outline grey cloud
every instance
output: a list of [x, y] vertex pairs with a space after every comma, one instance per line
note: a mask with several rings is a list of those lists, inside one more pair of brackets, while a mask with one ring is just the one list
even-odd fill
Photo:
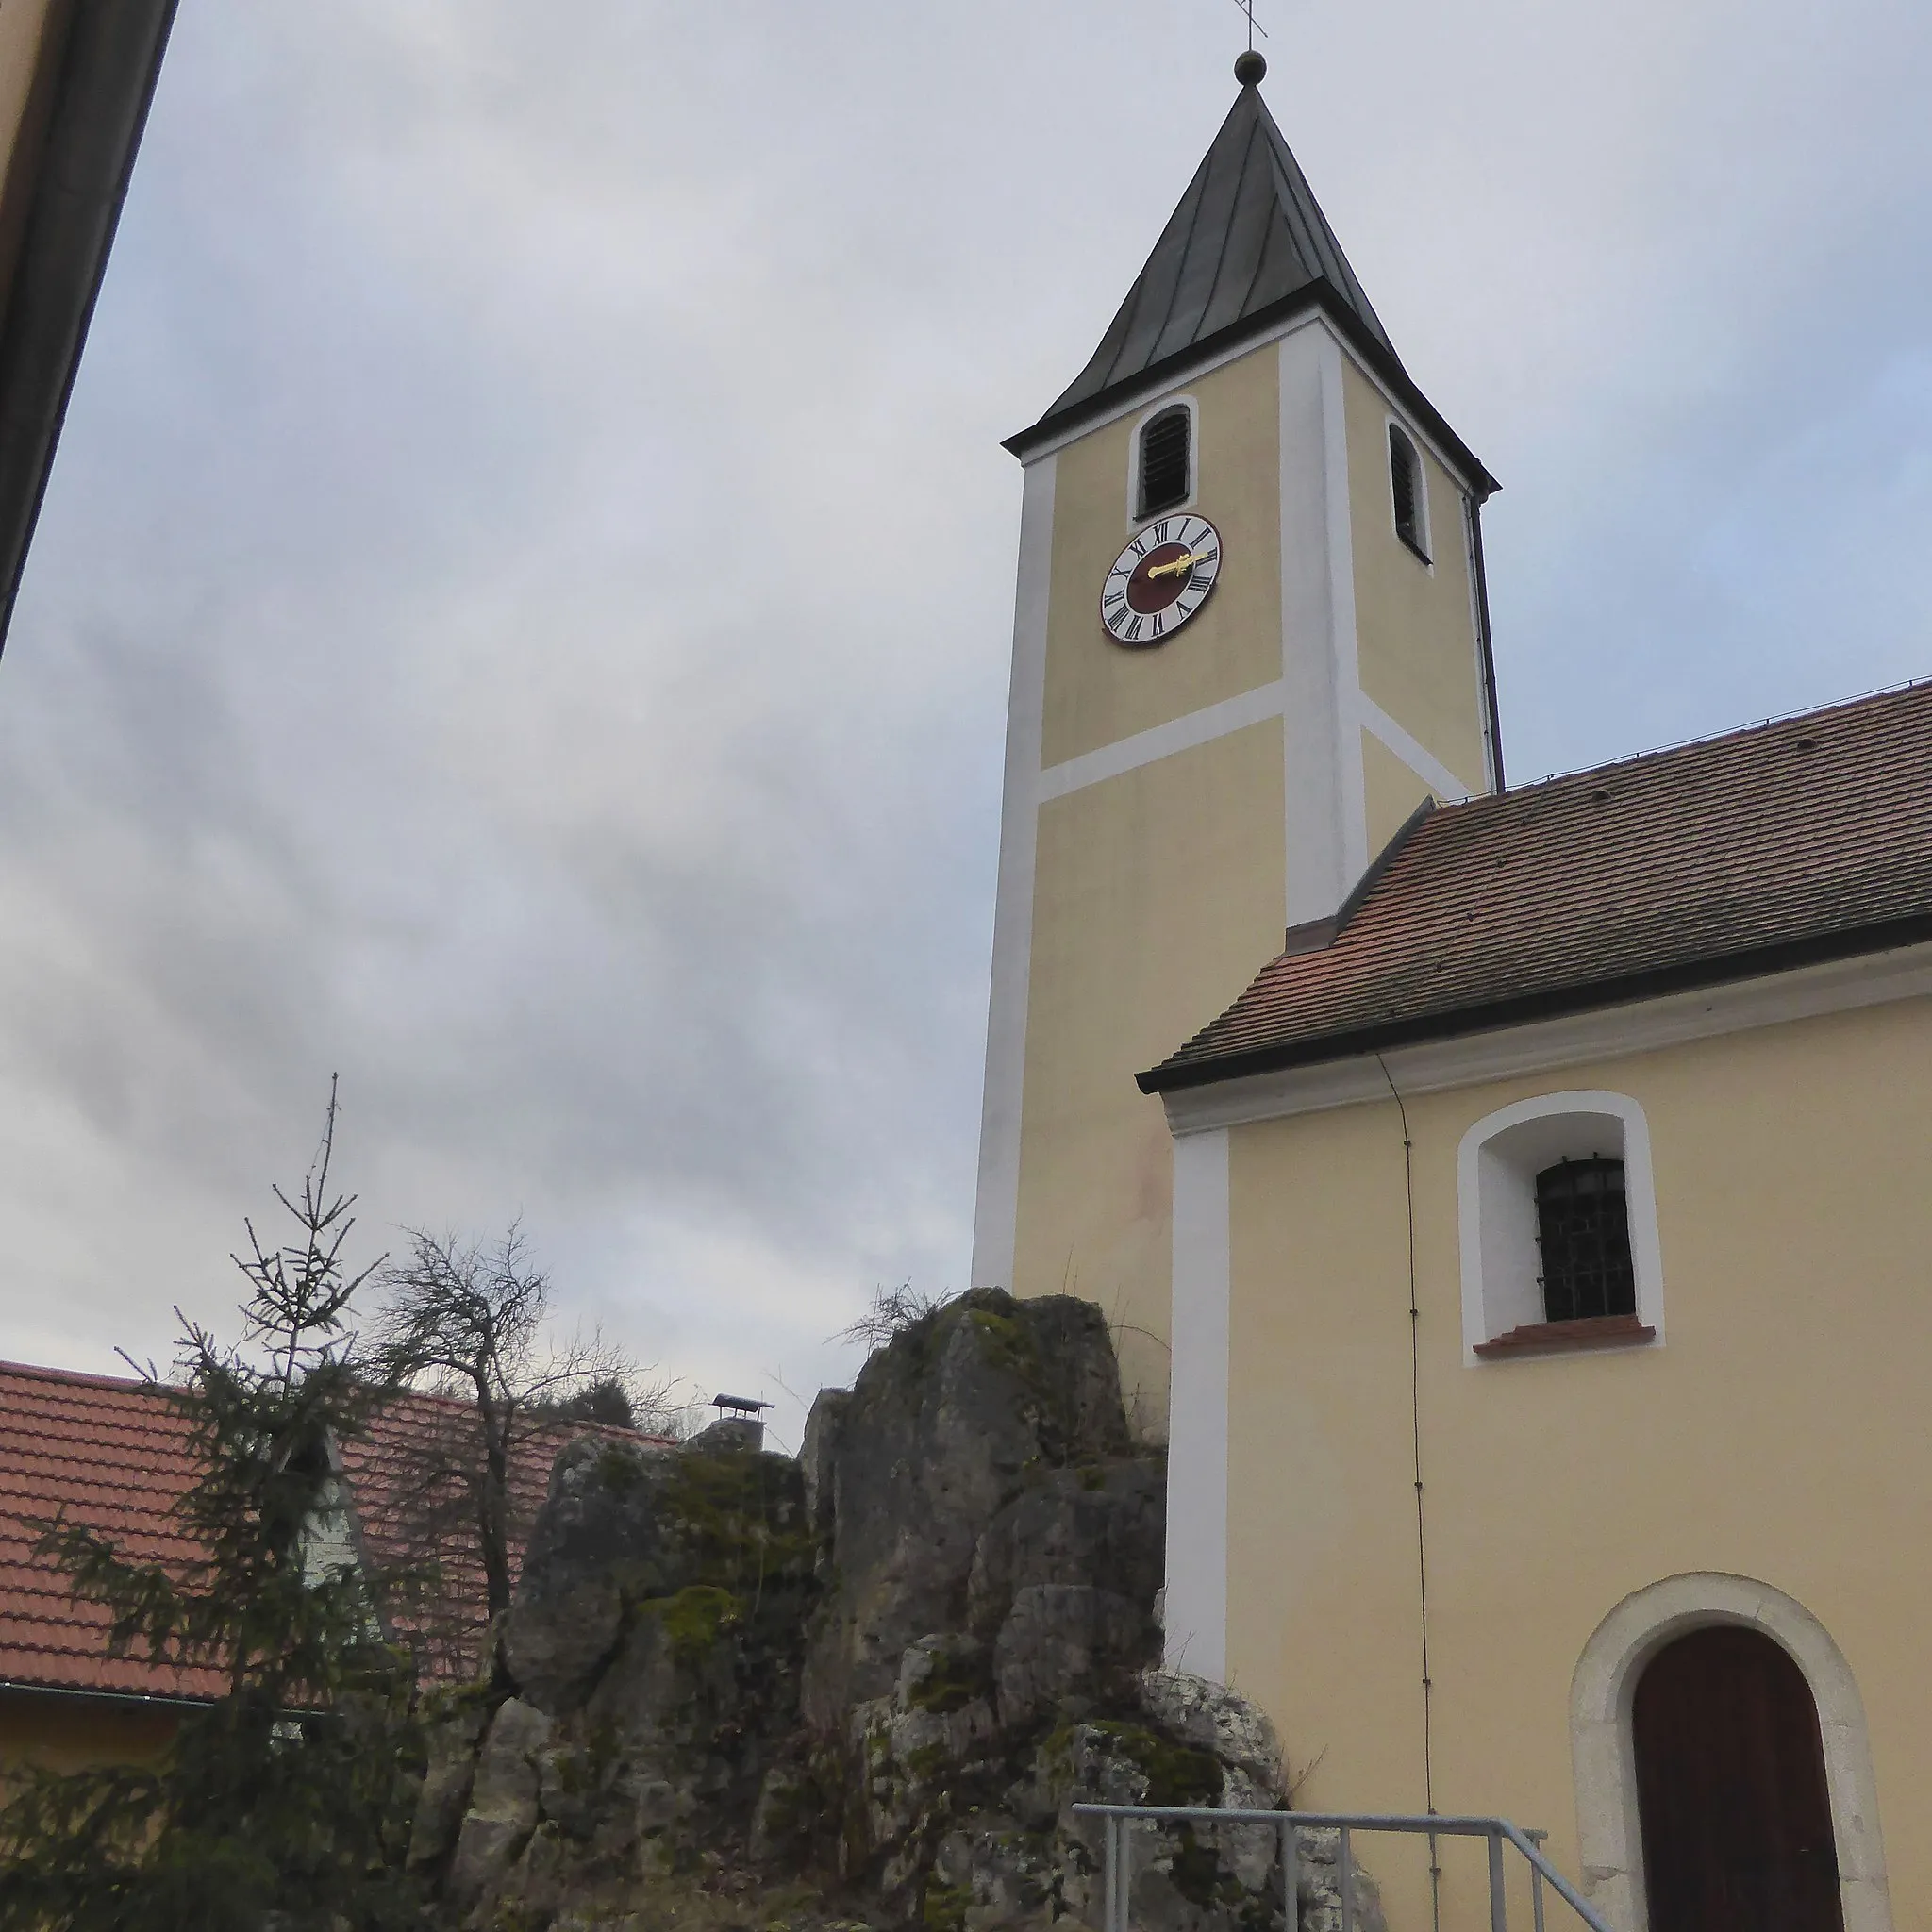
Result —
[[[0, 1166], [7, 1353], [109, 1367], [111, 1343], [164, 1347], [175, 1300], [218, 1314], [239, 1218], [308, 1158], [329, 1070], [344, 1074], [346, 1170], [361, 1188], [372, 1251], [402, 1221], [491, 1228], [520, 1210], [570, 1309], [705, 1381], [811, 1383], [851, 1366], [824, 1339], [881, 1279], [958, 1286], [966, 1273], [1018, 485], [996, 439], [1029, 420], [1086, 358], [1224, 109], [1240, 18], [1223, 0], [691, 8], [466, 0], [201, 0], [178, 26], [0, 681]], [[1271, 98], [1410, 366], [1507, 484], [1489, 519], [1507, 736], [1518, 773], [1583, 761], [1924, 669], [1931, 195], [1920, 126], [1932, 21], [1873, 0], [1835, 11], [1647, 0], [1612, 17], [1507, 0], [1471, 14], [1404, 3], [1374, 13], [1270, 11]]]

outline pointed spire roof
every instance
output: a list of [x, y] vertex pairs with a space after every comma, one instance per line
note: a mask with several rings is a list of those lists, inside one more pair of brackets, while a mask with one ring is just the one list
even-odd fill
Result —
[[1106, 411], [1119, 391], [1155, 383], [1201, 353], [1209, 353], [1282, 321], [1300, 308], [1321, 307], [1359, 351], [1470, 466], [1471, 480], [1486, 492], [1494, 483], [1423, 397], [1407, 372], [1256, 84], [1245, 84], [1142, 269], [1087, 366], [1033, 427], [1009, 440], [1007, 446], [1020, 456], [1047, 435]]

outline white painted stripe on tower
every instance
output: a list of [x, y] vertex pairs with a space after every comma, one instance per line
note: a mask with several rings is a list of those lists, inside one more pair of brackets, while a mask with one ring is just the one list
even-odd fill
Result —
[[1041, 745], [1057, 458], [1048, 455], [1024, 471], [1019, 558], [979, 1164], [971, 1281], [975, 1286], [1011, 1287], [1014, 1275], [1025, 1041], [1031, 954], [1038, 817], [1036, 791]]
[[1470, 787], [1362, 692], [1357, 694], [1359, 724], [1446, 801], [1458, 802], [1473, 796]]
[[1177, 1137], [1174, 1147], [1172, 1380], [1168, 1470], [1167, 1554], [1164, 1602], [1165, 1657], [1169, 1666], [1224, 1682], [1226, 1674], [1230, 1246], [1229, 1134], [1224, 1129]]
[[1342, 355], [1337, 339], [1324, 331], [1321, 367], [1323, 428], [1324, 433], [1335, 708], [1330, 720], [1337, 742], [1343, 887], [1344, 898], [1368, 867], [1365, 782], [1359, 730], [1353, 715], [1360, 696], [1357, 618], [1353, 560], [1353, 510], [1351, 502]]
[[1332, 915], [1346, 892], [1341, 768], [1335, 723], [1341, 703], [1335, 653], [1334, 556], [1327, 526], [1334, 506], [1327, 475], [1330, 453], [1324, 410], [1324, 368], [1337, 355], [1325, 326], [1312, 326], [1285, 338], [1278, 352], [1281, 637], [1283, 682], [1284, 925], [1295, 925]]
[[1038, 797], [1042, 803], [1280, 715], [1284, 701], [1284, 688], [1279, 680], [1261, 686], [1047, 768], [1040, 774]]

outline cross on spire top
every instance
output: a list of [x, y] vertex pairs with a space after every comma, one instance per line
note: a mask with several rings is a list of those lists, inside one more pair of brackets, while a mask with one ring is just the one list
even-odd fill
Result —
[[1254, 42], [1257, 31], [1266, 38], [1267, 32], [1255, 18], [1255, 0], [1234, 0], [1234, 4], [1243, 12], [1248, 24], [1247, 48], [1236, 59], [1234, 72], [1238, 82], [1244, 87], [1255, 86], [1265, 75], [1267, 69], [1266, 58], [1255, 48]]

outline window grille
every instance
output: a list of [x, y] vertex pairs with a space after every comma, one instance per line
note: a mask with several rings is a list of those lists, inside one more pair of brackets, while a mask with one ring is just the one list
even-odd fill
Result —
[[1635, 1277], [1629, 1239], [1624, 1162], [1593, 1156], [1588, 1159], [1566, 1159], [1536, 1175], [1536, 1193], [1545, 1320], [1556, 1322], [1636, 1313]]
[[1191, 444], [1191, 415], [1185, 405], [1177, 405], [1157, 414], [1141, 430], [1140, 463], [1139, 517], [1149, 517], [1185, 502], [1190, 494]]
[[1422, 516], [1424, 485], [1419, 458], [1412, 442], [1400, 428], [1391, 424], [1389, 428], [1389, 441], [1393, 516], [1397, 534], [1419, 557], [1427, 558]]

